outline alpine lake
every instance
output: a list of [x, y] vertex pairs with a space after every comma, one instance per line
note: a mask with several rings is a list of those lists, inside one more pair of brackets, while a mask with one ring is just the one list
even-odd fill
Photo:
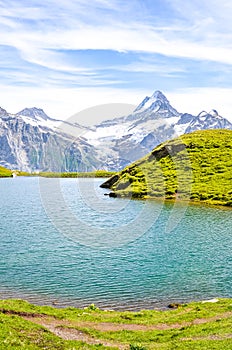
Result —
[[93, 303], [100, 308], [120, 310], [132, 310], [162, 308], [173, 302], [182, 302], [232, 296], [232, 211], [228, 208], [207, 206], [185, 202], [181, 203], [167, 202], [160, 200], [133, 200], [108, 197], [107, 190], [98, 187], [105, 179], [70, 179], [51, 179], [22, 177], [0, 179], [0, 200], [1, 216], [0, 235], [1, 239], [0, 250], [0, 299], [18, 298], [25, 299], [33, 303], [47, 305], [84, 307]]

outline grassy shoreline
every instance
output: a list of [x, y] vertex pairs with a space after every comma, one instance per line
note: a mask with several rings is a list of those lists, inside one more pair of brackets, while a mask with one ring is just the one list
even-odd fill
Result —
[[122, 196], [118, 195], [117, 198], [123, 199], [127, 199], [131, 197], [132, 200], [145, 201], [143, 200], [155, 201], [161, 203], [171, 204], [174, 205], [176, 204], [186, 206], [190, 205], [197, 206], [201, 206], [215, 208], [226, 210], [231, 210], [232, 206], [231, 205], [227, 205], [223, 202], [217, 201], [212, 201], [191, 199], [187, 199], [181, 198], [183, 199], [173, 198], [157, 197], [149, 196], [145, 196], [141, 198], [134, 198], [130, 196]]
[[114, 172], [102, 170], [98, 170], [90, 172], [35, 172], [30, 173], [22, 171], [15, 170], [11, 170], [6, 168], [0, 167], [0, 178], [7, 178], [15, 176], [18, 177], [24, 176], [25, 177], [36, 177], [57, 178], [105, 178], [113, 176], [116, 173]]
[[121, 349], [142, 350], [163, 349], [167, 350], [174, 349], [205, 349], [209, 350], [216, 349], [232, 349], [232, 333], [231, 329], [232, 319], [232, 299], [215, 299], [210, 301], [200, 302], [193, 302], [186, 304], [178, 304], [167, 310], [160, 311], [156, 310], [141, 310], [137, 312], [101, 310], [92, 305], [83, 309], [79, 309], [72, 307], [61, 309], [48, 306], [36, 306], [22, 300], [0, 300], [0, 349], [7, 349], [106, 349]]
[[105, 178], [113, 176], [115, 173], [116, 172], [112, 172], [103, 170], [96, 170], [98, 171], [88, 172], [67, 172], [63, 173], [53, 172], [42, 172], [38, 173], [38, 176], [42, 177], [51, 178]]

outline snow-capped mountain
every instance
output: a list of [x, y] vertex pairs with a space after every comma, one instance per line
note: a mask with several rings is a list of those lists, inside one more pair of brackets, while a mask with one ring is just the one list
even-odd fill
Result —
[[59, 120], [53, 119], [48, 116], [42, 109], [34, 107], [30, 108], [26, 108], [16, 114], [19, 117], [25, 121], [25, 123], [36, 126], [37, 125], [42, 126], [53, 129], [59, 127], [61, 123], [61, 121]]
[[39, 170], [44, 171], [90, 171], [95, 169], [118, 170], [150, 152], [154, 147], [163, 142], [185, 133], [189, 133], [196, 130], [225, 128], [232, 129], [232, 124], [226, 119], [220, 116], [215, 109], [208, 113], [204, 111], [196, 116], [186, 113], [180, 113], [172, 106], [162, 92], [156, 90], [153, 95], [144, 99], [130, 115], [105, 121], [91, 128], [83, 126], [75, 122], [63, 121], [51, 118], [40, 108], [26, 108], [13, 116], [0, 107], [0, 164], [9, 168], [31, 171]]
[[120, 169], [129, 163], [141, 157], [150, 151], [156, 145], [173, 136], [173, 129], [172, 125], [179, 121], [180, 115], [169, 103], [167, 99], [160, 91], [156, 91], [151, 97], [146, 97], [138, 106], [132, 114], [123, 117], [105, 121], [97, 125], [94, 131], [85, 132], [85, 137], [90, 144], [96, 147], [98, 152], [98, 156], [105, 168], [112, 170], [115, 169]]
[[56, 119], [50, 117], [45, 113], [43, 109], [42, 109], [34, 107], [31, 108], [26, 108], [16, 114], [16, 116], [17, 116], [24, 120], [25, 123], [35, 126], [38, 126], [50, 129], [59, 133], [71, 134], [72, 135], [76, 137], [80, 136], [85, 131], [90, 129], [77, 123], [71, 123], [67, 121], [64, 121]]
[[186, 130], [185, 129], [185, 133], [189, 133], [196, 130], [209, 129], [231, 129], [231, 125], [232, 125], [228, 120], [219, 115], [217, 111], [214, 109], [208, 113], [204, 111], [202, 112], [190, 122]]
[[[94, 147], [88, 144], [85, 140], [78, 137], [74, 137], [69, 134], [64, 132], [64, 128], [59, 126], [64, 126], [63, 122], [48, 117], [42, 109], [32, 108], [27, 108], [16, 114], [7, 113], [4, 109], [0, 108], [0, 165], [4, 166], [11, 169], [17, 169], [27, 171], [89, 171], [99, 167], [99, 164]], [[77, 126], [72, 126], [73, 130]]]
[[[168, 111], [172, 113], [173, 115], [177, 115], [178, 113], [170, 104], [166, 97], [165, 96], [161, 91], [155, 91], [151, 97], [146, 96], [144, 100], [138, 105], [133, 114], [138, 113], [144, 112], [145, 111], [149, 113], [149, 111], [153, 112], [154, 113], [158, 111]], [[166, 118], [170, 116], [166, 114]]]
[[31, 108], [26, 108], [16, 114], [16, 115], [20, 116], [24, 116], [28, 117], [37, 121], [46, 120], [50, 119], [51, 120], [53, 119], [49, 117], [48, 116], [43, 110], [44, 109], [36, 108], [37, 107], [33, 107]]
[[215, 109], [208, 113], [203, 112], [196, 116], [186, 113], [183, 114], [174, 109], [161, 91], [155, 91], [151, 97], [146, 97], [130, 115], [123, 117], [105, 121], [96, 126], [95, 131], [90, 131], [85, 134], [86, 139], [91, 145], [95, 146], [98, 152], [98, 157], [105, 168], [112, 170], [119, 169], [143, 156], [149, 152], [157, 145], [171, 138], [200, 129], [208, 129], [223, 128], [232, 129], [232, 124], [227, 120], [219, 115]]
[[94, 131], [90, 131], [84, 135], [89, 142], [97, 146], [106, 141], [128, 137], [138, 142], [142, 141], [150, 132], [154, 132], [157, 128], [174, 124], [178, 122], [180, 118], [180, 114], [171, 106], [165, 96], [161, 92], [157, 91], [150, 98], [146, 97], [133, 113], [128, 116], [105, 121], [97, 125]]
[[0, 117], [3, 118], [8, 116], [8, 114], [6, 110], [0, 107]]

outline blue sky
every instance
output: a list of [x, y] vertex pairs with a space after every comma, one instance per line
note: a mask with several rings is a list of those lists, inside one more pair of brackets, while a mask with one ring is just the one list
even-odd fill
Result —
[[138, 105], [145, 95], [150, 95], [156, 90], [162, 90], [172, 104], [181, 112], [189, 111], [196, 114], [203, 110], [216, 109], [224, 116], [232, 120], [232, 2], [228, 0], [194, 0], [190, 1], [174, 0], [132, 0], [128, 1], [116, 0], [92, 0], [89, 4], [84, 0], [49, 0], [45, 2], [34, 0], [6, 0], [0, 2], [0, 82], [1, 94], [0, 105], [13, 114], [25, 107], [37, 106], [43, 108], [52, 117], [65, 118], [85, 108], [104, 103], [126, 103]]

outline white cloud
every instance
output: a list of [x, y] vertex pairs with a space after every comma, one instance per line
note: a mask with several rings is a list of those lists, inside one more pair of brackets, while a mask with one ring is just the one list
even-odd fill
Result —
[[137, 62], [123, 65], [113, 66], [109, 67], [109, 68], [117, 70], [133, 72], [153, 73], [157, 73], [163, 75], [168, 75], [181, 73], [186, 72], [186, 68], [180, 67], [171, 66], [167, 64], [159, 64], [155, 62], [154, 63], [143, 61], [140, 62]]
[[[134, 90], [116, 88], [116, 84], [123, 83], [116, 72], [120, 70], [135, 73], [153, 73], [152, 80], [156, 74], [173, 75], [186, 72], [186, 86], [191, 86], [191, 82], [187, 81], [186, 65], [181, 65], [182, 61], [174, 65], [171, 61], [165, 63], [142, 61], [143, 54], [158, 54], [190, 60], [218, 62], [225, 65], [221, 68], [225, 78], [227, 67], [232, 65], [232, 43], [231, 39], [232, 23], [231, 19], [232, 3], [228, 0], [195, 0], [183, 2], [182, 0], [164, 0], [162, 5], [171, 12], [160, 15], [153, 2], [146, 9], [146, 1], [94, 0], [88, 3], [84, 0], [48, 0], [43, 3], [37, 0], [31, 2], [23, 0], [20, 2], [7, 0], [1, 3], [0, 24], [0, 45], [7, 45], [17, 49], [23, 61], [22, 69], [17, 58], [4, 61], [4, 68], [9, 68], [9, 78], [12, 82], [14, 76], [28, 86], [17, 87], [2, 82], [1, 93], [2, 107], [15, 112], [27, 106], [34, 105], [44, 108], [49, 115], [56, 117], [67, 117], [82, 109], [98, 104], [116, 102], [138, 104], [145, 95], [151, 95], [152, 91], [144, 91], [137, 85]], [[215, 108], [224, 116], [230, 118], [232, 109], [231, 101], [232, 89], [201, 88], [204, 82], [204, 73], [202, 69], [202, 78], [198, 88], [164, 92], [179, 111], [185, 111], [197, 114], [203, 109], [209, 110]], [[97, 66], [93, 55], [92, 62], [69, 61], [63, 52], [70, 50], [112, 50], [120, 52], [132, 52], [138, 57], [129, 62], [115, 64], [106, 60], [105, 68], [115, 70], [113, 76], [106, 76], [105, 72]], [[38, 66], [38, 73], [34, 67], [31, 71], [24, 68], [31, 63]], [[71, 88], [76, 78], [76, 83], [85, 88]], [[48, 70], [42, 78], [40, 66]], [[37, 87], [29, 86], [32, 81]], [[10, 71], [14, 67], [18, 72]]]
[[99, 28], [92, 26], [86, 26], [80, 29], [58, 30], [54, 34], [53, 30], [45, 34], [34, 32], [30, 33], [23, 31], [6, 35], [0, 41], [4, 45], [10, 45], [17, 48], [21, 53], [23, 58], [30, 62], [35, 62], [49, 67], [51, 66], [50, 59], [52, 55], [53, 68], [56, 68], [56, 63], [59, 66], [56, 60], [57, 55], [48, 51], [49, 49], [58, 50], [113, 50], [121, 52], [133, 51], [133, 52], [156, 53], [172, 57], [188, 58], [190, 59], [212, 61], [232, 65], [232, 49], [229, 44], [227, 47], [218, 44], [214, 46], [211, 42], [209, 43], [205, 40], [201, 42], [190, 41], [187, 38], [171, 37], [163, 33], [162, 34], [154, 28], [142, 25], [132, 23], [127, 26], [118, 26], [113, 27], [103, 26]]
[[[134, 20], [134, 12], [131, 6], [127, 5], [126, 12], [129, 16], [127, 22], [117, 16], [123, 2], [113, 1], [110, 6], [106, 1], [95, 1], [89, 5], [82, 1], [62, 1], [57, 5], [51, 0], [46, 5], [38, 7], [19, 6], [5, 9], [0, 17], [5, 20], [15, 18], [14, 29], [9, 31], [8, 27], [2, 28], [2, 34], [0, 40], [0, 44], [11, 45], [19, 50], [23, 58], [30, 62], [56, 69], [69, 69], [65, 64], [60, 65], [58, 54], [49, 52], [50, 49], [61, 50], [108, 50], [159, 53], [167, 56], [219, 62], [232, 65], [232, 46], [230, 34], [232, 27], [231, 23], [228, 19], [228, 10], [231, 10], [231, 5], [226, 1], [213, 1], [214, 6], [209, 6], [208, 2], [203, 1], [183, 2], [179, 0], [175, 0], [172, 5], [176, 9], [180, 8], [182, 17], [170, 21], [170, 25], [164, 24], [162, 18], [152, 24], [148, 21], [143, 22], [141, 18]], [[36, 19], [37, 23], [31, 26], [29, 31], [27, 22], [17, 20], [16, 15], [26, 18]], [[112, 10], [104, 16], [105, 9]], [[43, 22], [44, 18], [49, 18], [52, 20]]]

